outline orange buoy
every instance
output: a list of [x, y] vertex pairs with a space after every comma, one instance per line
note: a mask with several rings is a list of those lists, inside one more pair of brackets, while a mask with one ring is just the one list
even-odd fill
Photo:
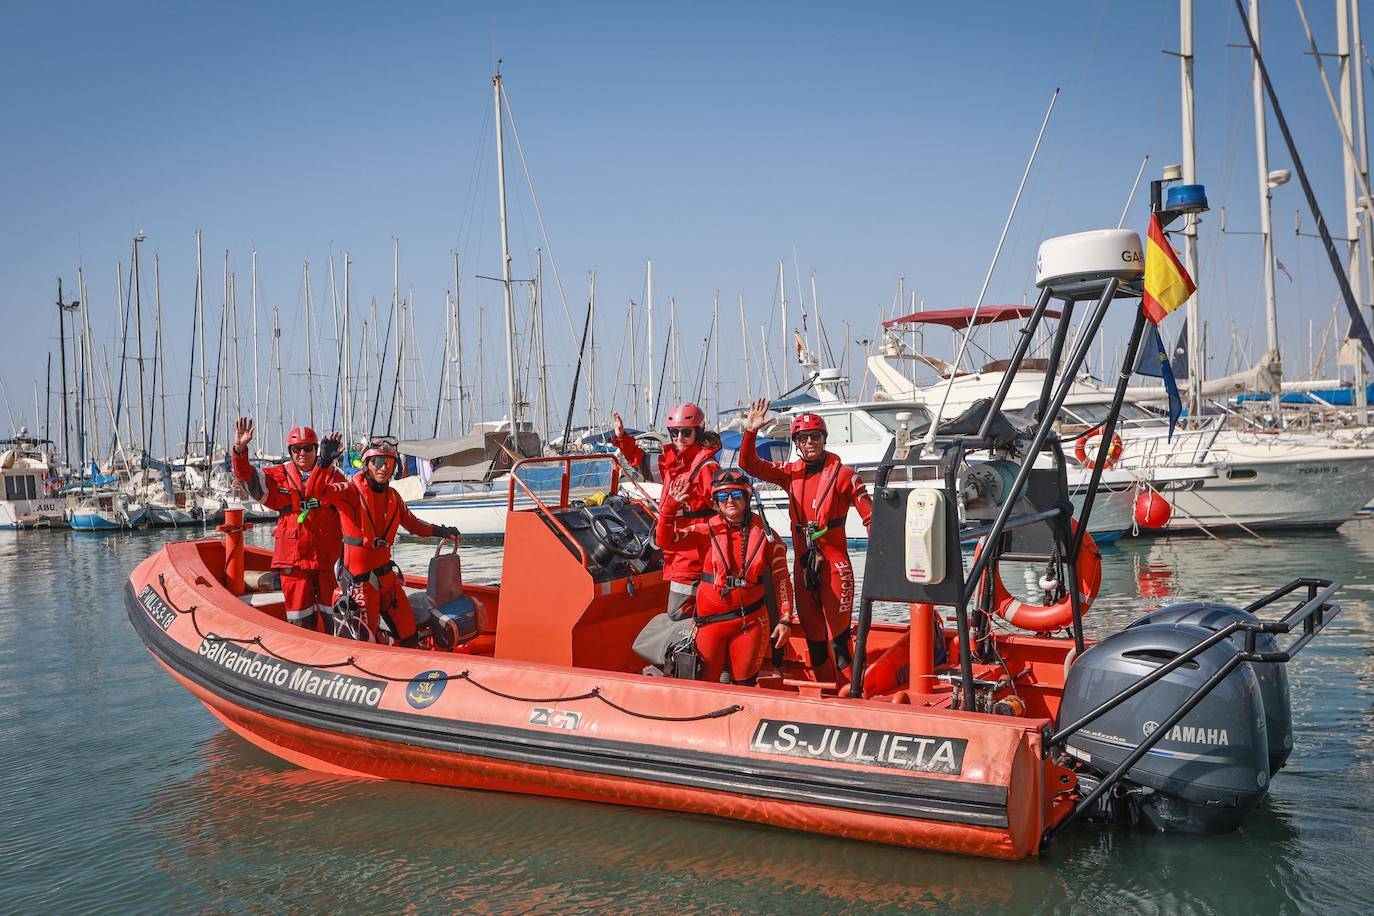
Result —
[[1137, 496], [1134, 506], [1134, 517], [1136, 521], [1142, 528], [1151, 529], [1161, 528], [1168, 524], [1172, 516], [1172, 505], [1159, 493], [1153, 489], [1143, 491]]

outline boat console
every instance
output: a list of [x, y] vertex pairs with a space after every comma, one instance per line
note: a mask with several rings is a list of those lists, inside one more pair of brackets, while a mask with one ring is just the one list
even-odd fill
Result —
[[[654, 517], [642, 502], [600, 492], [577, 492], [576, 481], [596, 476], [584, 473], [596, 465], [605, 479], [604, 464], [612, 463], [608, 493], [618, 492], [619, 473], [613, 456], [593, 455], [524, 459], [512, 470], [503, 561], [501, 612], [497, 627], [496, 658], [638, 673], [644, 664], [632, 650], [634, 638], [653, 615], [662, 611], [667, 601], [667, 584], [662, 577], [662, 556], [653, 540]], [[534, 474], [551, 466], [560, 470], [556, 478]], [[533, 508], [516, 508], [517, 489]], [[550, 484], [543, 488], [533, 485], [537, 478]]]

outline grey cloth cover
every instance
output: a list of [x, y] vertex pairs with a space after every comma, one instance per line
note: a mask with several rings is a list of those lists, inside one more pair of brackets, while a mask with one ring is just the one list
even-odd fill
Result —
[[693, 619], [674, 620], [666, 613], [661, 613], [650, 619], [633, 642], [633, 651], [646, 661], [659, 666], [666, 664], [668, 653], [674, 646], [691, 641], [694, 625]]

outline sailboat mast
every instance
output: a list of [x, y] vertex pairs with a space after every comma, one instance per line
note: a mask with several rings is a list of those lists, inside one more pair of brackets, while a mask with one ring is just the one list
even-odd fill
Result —
[[670, 336], [669, 341], [671, 349], [672, 363], [672, 384], [675, 404], [682, 402], [680, 384], [680, 367], [679, 363], [680, 347], [678, 328], [676, 317], [676, 302], [675, 297], [669, 297], [670, 317]]
[[[1182, 181], [1188, 185], [1196, 182], [1196, 171], [1193, 74], [1193, 0], [1180, 0], [1180, 48], [1179, 52], [1181, 88], [1182, 146]], [[1203, 349], [1202, 336], [1200, 295], [1194, 293], [1187, 303], [1187, 318], [1189, 373], [1189, 402], [1191, 415], [1196, 415], [1201, 405], [1201, 386], [1206, 372], [1206, 355]], [[1199, 278], [1198, 261], [1198, 215], [1190, 212], [1185, 218], [1184, 234], [1185, 242], [1185, 265], [1190, 277]]]
[[315, 425], [315, 413], [313, 371], [314, 338], [313, 325], [313, 304], [308, 259], [303, 263], [303, 278], [305, 311], [307, 366], [308, 418], [308, 424], [312, 429]]
[[[467, 428], [464, 410], [462, 379], [462, 335], [460, 281], [460, 256], [458, 250], [453, 250], [454, 285], [453, 290], [453, 322], [454, 326], [453, 373], [453, 382], [456, 395], [457, 422], [456, 434], [461, 435], [466, 433]], [[451, 427], [451, 433], [455, 432]]]
[[816, 363], [816, 369], [819, 369], [824, 362], [823, 355], [823, 333], [821, 313], [817, 296], [816, 281], [814, 271], [810, 276], [810, 281], [812, 300], [812, 308], [815, 327], [815, 342], [814, 359]]
[[782, 348], [782, 387], [785, 391], [790, 388], [790, 360], [788, 356], [790, 329], [788, 318], [788, 308], [784, 260], [780, 259], [778, 265], [778, 288], [781, 299], [781, 308], [782, 328], [781, 332]]
[[143, 273], [139, 271], [139, 244], [143, 242], [143, 233], [139, 232], [133, 239], [133, 326], [136, 345], [135, 355], [139, 364], [139, 448], [143, 448], [148, 436], [147, 393], [143, 385]]
[[645, 397], [646, 408], [650, 413], [648, 426], [652, 426], [657, 417], [652, 413], [654, 409], [655, 380], [657, 369], [653, 314], [653, 281], [652, 260], [646, 260], [646, 312], [648, 355], [647, 387]]
[[544, 303], [542, 295], [542, 249], [536, 249], [536, 264], [534, 288], [536, 330], [538, 338], [536, 351], [538, 359], [538, 376], [540, 411], [540, 431], [542, 444], [547, 444], [550, 430], [549, 425], [550, 421], [547, 382], [547, 363], [544, 309]]
[[163, 440], [162, 446], [165, 458], [170, 458], [170, 444], [167, 432], [166, 401], [166, 384], [167, 368], [164, 361], [165, 346], [161, 326], [160, 259], [155, 253], [155, 321], [154, 374], [153, 397], [156, 401], [159, 397], [159, 385], [161, 392], [161, 421]]
[[260, 394], [259, 357], [258, 351], [257, 288], [256, 249], [251, 251], [251, 270], [250, 293], [253, 380], [253, 417], [255, 424], [259, 421], [261, 415]]
[[516, 359], [514, 347], [515, 331], [514, 311], [512, 295], [511, 260], [508, 240], [503, 135], [502, 87], [501, 76], [498, 71], [493, 78], [493, 93], [495, 109], [496, 136], [496, 152], [498, 176], [499, 216], [502, 257], [502, 274], [505, 327], [507, 354], [507, 398], [509, 408], [511, 443], [517, 443], [518, 417], [519, 409], [516, 386]]
[[279, 308], [274, 306], [273, 311], [273, 361], [276, 367], [277, 381], [277, 401], [279, 436], [282, 452], [286, 451], [284, 416], [283, 377], [281, 357]]
[[747, 404], [752, 394], [751, 388], [749, 354], [748, 335], [745, 314], [744, 301], [742, 289], [738, 293], [739, 318], [741, 329], [741, 343], [743, 354], [743, 385], [742, 400]]
[[353, 418], [350, 370], [351, 363], [349, 346], [351, 338], [350, 317], [350, 253], [346, 250], [343, 254], [343, 295], [342, 312], [343, 338], [341, 351], [342, 359], [340, 368], [343, 408], [342, 428], [344, 432], [344, 442], [345, 450], [352, 447], [351, 431]]
[[720, 396], [720, 360], [721, 338], [719, 330], [719, 291], [717, 290], [714, 296], [713, 303], [712, 328], [714, 339], [714, 374], [715, 378], [714, 389], [714, 404], [715, 416], [719, 416], [721, 411]]
[[58, 288], [57, 305], [59, 313], [59, 328], [60, 370], [62, 377], [62, 398], [61, 405], [63, 428], [62, 436], [63, 454], [63, 463], [70, 468], [70, 459], [68, 409], [68, 395], [66, 360], [65, 316], [67, 305], [63, 300], [61, 281], [58, 277]]
[[594, 271], [589, 274], [589, 301], [590, 327], [588, 380], [588, 428], [595, 428], [597, 424], [596, 417], [597, 408], [596, 393], [596, 355], [597, 351], [596, 338], [596, 275]]
[[[1363, 267], [1360, 244], [1361, 220], [1357, 198], [1357, 181], [1360, 170], [1358, 162], [1349, 145], [1343, 145], [1344, 183], [1347, 237], [1349, 241], [1347, 268], [1349, 282], [1355, 303], [1363, 303], [1362, 287]], [[1347, 137], [1355, 137], [1352, 103], [1352, 72], [1361, 65], [1357, 60], [1352, 67], [1350, 56], [1350, 20], [1347, 0], [1337, 0], [1337, 53], [1339, 64], [1341, 120]], [[1368, 421], [1367, 374], [1364, 353], [1356, 353], [1355, 358], [1355, 398], [1357, 422], [1362, 425]]]
[[[208, 368], [206, 360], [204, 282], [202, 239], [202, 231], [196, 230], [197, 267], [196, 280], [196, 313], [198, 317], [199, 347], [201, 355], [201, 379], [200, 392], [202, 433], [207, 461], [210, 455], [210, 443], [208, 437], [207, 408], [207, 392]], [[188, 415], [190, 407], [188, 400]]]
[[[1280, 358], [1274, 270], [1274, 254], [1271, 219], [1271, 191], [1267, 147], [1267, 118], [1258, 58], [1252, 53], [1252, 90], [1256, 148], [1260, 218], [1260, 232], [1262, 243], [1267, 347], [1271, 360]], [[1249, 0], [1250, 27], [1258, 49], [1261, 39], [1259, 9], [1258, 0]], [[1273, 406], [1276, 418], [1281, 419], [1279, 393], [1275, 392]]]

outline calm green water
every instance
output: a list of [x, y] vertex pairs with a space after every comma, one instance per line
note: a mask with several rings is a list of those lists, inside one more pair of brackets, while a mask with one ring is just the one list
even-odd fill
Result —
[[[1374, 642], [1368, 634], [1374, 597], [1374, 523], [1350, 523], [1338, 534], [1256, 540], [1133, 542], [1105, 550], [1105, 592], [1093, 615], [1094, 630], [1119, 626], [1143, 610], [1186, 598], [1205, 597], [1242, 604], [1297, 575], [1329, 575], [1344, 581], [1344, 614], [1290, 667], [1297, 727], [1297, 749], [1263, 805], [1237, 834], [1203, 840], [1077, 827], [1040, 860], [1003, 863], [886, 848], [729, 822], [576, 803], [317, 776], [277, 761], [231, 735], [151, 660], [127, 622], [120, 593], [129, 569], [163, 543], [190, 533], [89, 534], [0, 532], [0, 911], [446, 911], [533, 912], [683, 910], [821, 913], [918, 909], [1009, 912], [1369, 912], [1374, 885]], [[499, 547], [463, 549], [468, 578], [491, 581], [499, 574]], [[420, 568], [430, 548], [410, 543], [399, 552], [404, 565]]]

